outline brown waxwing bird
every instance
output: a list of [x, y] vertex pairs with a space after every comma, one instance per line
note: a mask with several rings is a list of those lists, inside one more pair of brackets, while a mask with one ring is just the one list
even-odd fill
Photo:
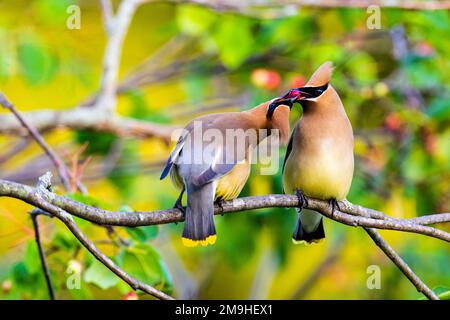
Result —
[[294, 243], [306, 243], [317, 242], [325, 237], [321, 213], [313, 211], [300, 209], [306, 202], [305, 195], [325, 200], [329, 200], [333, 210], [338, 206], [337, 200], [345, 199], [349, 191], [352, 181], [354, 166], [354, 156], [353, 151], [354, 141], [352, 127], [339, 96], [335, 90], [329, 83], [331, 79], [333, 67], [331, 62], [326, 62], [318, 68], [304, 87], [298, 89], [301, 95], [298, 100], [304, 110], [302, 116], [295, 126], [290, 138], [283, 166], [283, 182], [284, 192], [288, 194], [295, 194], [299, 197], [300, 207], [297, 211], [298, 217], [293, 237]]
[[[289, 113], [298, 96], [292, 95], [265, 102], [249, 110], [241, 112], [231, 112], [206, 115], [192, 120], [184, 129], [163, 170], [160, 179], [164, 179], [169, 174], [174, 185], [182, 190], [176, 202], [175, 207], [183, 211], [185, 219], [182, 241], [184, 245], [191, 246], [215, 244], [216, 238], [216, 232], [214, 222], [214, 202], [218, 201], [220, 207], [221, 201], [234, 199], [238, 196], [245, 184], [250, 174], [252, 151], [256, 145], [277, 129], [281, 140], [285, 145], [289, 137], [290, 128], [289, 123]], [[184, 212], [181, 202], [185, 190], [187, 195], [187, 206]]]

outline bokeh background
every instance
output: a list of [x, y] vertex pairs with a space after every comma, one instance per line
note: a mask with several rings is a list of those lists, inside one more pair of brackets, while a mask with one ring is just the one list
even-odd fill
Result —
[[[140, 81], [126, 82], [119, 96], [117, 113], [165, 125], [182, 126], [195, 116], [212, 112], [243, 110], [284, 93], [287, 88], [301, 86], [321, 63], [330, 59], [336, 66], [332, 83], [341, 96], [355, 132], [356, 170], [348, 200], [361, 205], [380, 210], [395, 217], [407, 218], [450, 210], [450, 39], [450, 11], [424, 11], [381, 8], [381, 30], [368, 30], [366, 22], [369, 15], [365, 9], [337, 8], [299, 8], [295, 6], [279, 6], [240, 11], [220, 11], [189, 4], [173, 4], [161, 2], [140, 6], [133, 20], [124, 44], [120, 70], [120, 80], [140, 72]], [[140, 228], [115, 228], [115, 232], [78, 220], [81, 227], [98, 246], [132, 275], [180, 298], [235, 299], [260, 298], [281, 299], [418, 299], [422, 296], [372, 242], [362, 229], [348, 227], [326, 219], [326, 242], [311, 246], [294, 246], [290, 240], [295, 218], [294, 210], [266, 209], [215, 218], [219, 236], [216, 245], [205, 248], [186, 248], [181, 245], [182, 224]], [[0, 88], [22, 112], [45, 109], [62, 109], [74, 107], [98, 90], [106, 36], [99, 1], [52, 0], [0, 1]], [[159, 174], [173, 144], [158, 138], [139, 139], [116, 136], [109, 133], [59, 128], [45, 132], [44, 136], [69, 165], [89, 159], [81, 179], [89, 191], [89, 196], [69, 195], [83, 202], [112, 210], [149, 210], [171, 208], [178, 194], [169, 180], [159, 181]], [[127, 286], [91, 257], [62, 224], [51, 219], [41, 218], [44, 243], [58, 299], [126, 299], [135, 297]], [[0, 206], [0, 299], [48, 299], [28, 213], [32, 207], [17, 200], [1, 198]], [[450, 286], [450, 246], [445, 242], [419, 235], [387, 231], [382, 234], [428, 285], [439, 292]], [[0, 133], [0, 178], [34, 185], [37, 177], [53, 167], [35, 143], [24, 143], [22, 137]], [[281, 192], [281, 172], [272, 176], [260, 176], [254, 164], [251, 177], [241, 195], [261, 195]], [[66, 27], [67, 7], [73, 3], [81, 7], [81, 30], [70, 30]], [[381, 290], [369, 290], [366, 285], [369, 265], [378, 265], [381, 271]], [[69, 291], [66, 281], [79, 271], [81, 289]], [[301, 114], [300, 107], [294, 107], [291, 116], [292, 125]], [[21, 143], [22, 147], [12, 155], [8, 152]], [[57, 192], [65, 193], [60, 185]]]

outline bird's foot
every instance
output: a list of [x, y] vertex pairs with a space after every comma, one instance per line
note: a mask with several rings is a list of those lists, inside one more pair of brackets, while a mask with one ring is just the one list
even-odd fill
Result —
[[334, 197], [333, 199], [330, 199], [329, 201], [331, 208], [331, 215], [333, 218], [336, 210], [336, 207], [340, 212], [341, 210], [341, 208], [340, 208], [338, 200], [337, 201]]
[[298, 199], [298, 206], [301, 210], [304, 207], [309, 205], [308, 201], [303, 191], [299, 189], [297, 189], [296, 188], [295, 193]]
[[[173, 207], [173, 209], [177, 209], [181, 211], [183, 218], [184, 219], [185, 219], [186, 211], [182, 204], [181, 200], [179, 198], [175, 203]], [[177, 222], [174, 223], [177, 224]]]
[[[175, 209], [177, 209], [181, 211], [184, 220], [185, 218], [186, 213], [185, 209], [182, 204], [182, 201], [185, 190], [185, 187], [183, 187], [183, 188], [180, 193], [180, 194], [177, 199], [173, 207]], [[174, 223], [177, 224], [177, 222]]]
[[224, 203], [223, 199], [220, 198], [216, 200], [216, 202], [219, 208], [219, 213], [222, 217], [224, 214], [223, 201]]

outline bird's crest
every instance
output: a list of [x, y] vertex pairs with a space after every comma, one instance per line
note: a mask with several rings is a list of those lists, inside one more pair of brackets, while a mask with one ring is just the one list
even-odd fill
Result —
[[315, 87], [320, 86], [321, 86], [330, 82], [333, 70], [333, 63], [329, 61], [323, 63], [314, 73], [309, 80], [305, 86]]

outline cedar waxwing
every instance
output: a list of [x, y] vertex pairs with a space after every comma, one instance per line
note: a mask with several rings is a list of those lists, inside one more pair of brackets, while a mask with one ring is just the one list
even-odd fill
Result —
[[299, 215], [293, 235], [293, 243], [306, 243], [317, 242], [325, 237], [321, 213], [309, 210], [302, 211], [301, 207], [305, 202], [304, 195], [325, 200], [329, 200], [333, 210], [337, 205], [337, 200], [345, 200], [350, 188], [354, 171], [353, 138], [352, 127], [339, 96], [330, 83], [333, 67], [331, 62], [326, 62], [318, 68], [304, 87], [298, 89], [302, 95], [297, 99], [303, 109], [302, 117], [297, 123], [291, 135], [288, 146], [283, 166], [283, 184], [285, 193], [295, 194], [299, 197], [300, 207], [297, 211]]
[[[251, 164], [251, 155], [254, 148], [260, 142], [269, 135], [275, 133], [271, 130], [278, 130], [280, 139], [285, 145], [289, 137], [289, 117], [290, 109], [298, 96], [292, 95], [288, 97], [279, 98], [263, 103], [256, 107], [247, 111], [239, 112], [232, 112], [206, 115], [192, 120], [184, 129], [162, 172], [160, 179], [165, 178], [169, 173], [173, 184], [182, 190], [174, 207], [183, 211], [185, 218], [184, 230], [182, 236], [183, 245], [191, 246], [215, 244], [216, 239], [216, 232], [213, 218], [214, 212], [214, 202], [217, 200], [220, 207], [221, 201], [234, 199], [239, 195], [249, 176]], [[187, 205], [185, 213], [182, 209], [181, 200], [185, 190], [187, 195]], [[211, 139], [213, 135], [223, 137]]]

